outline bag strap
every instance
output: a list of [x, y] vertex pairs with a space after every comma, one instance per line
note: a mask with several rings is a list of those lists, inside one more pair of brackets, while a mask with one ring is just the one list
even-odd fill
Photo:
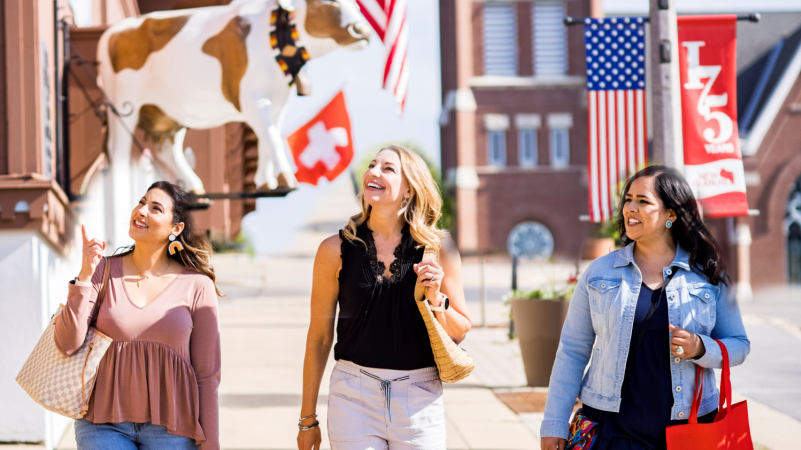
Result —
[[652, 302], [638, 334], [637, 340], [634, 346], [630, 349], [629, 355], [634, 356], [642, 344], [646, 334], [648, 325], [657, 308], [660, 303], [666, 287], [672, 279], [676, 272], [675, 268], [671, 268], [671, 273], [665, 280], [660, 289], [659, 297], [656, 302]]
[[[424, 252], [421, 262], [426, 261], [438, 261], [438, 252], [434, 249], [429, 246], [426, 246]], [[423, 286], [419, 284], [420, 276], [418, 273], [418, 278], [416, 282], [415, 293], [415, 300], [418, 302], [423, 301], [426, 295], [427, 287]]]
[[92, 316], [92, 319], [90, 323], [90, 328], [96, 325], [97, 318], [99, 314], [100, 307], [104, 299], [108, 289], [111, 261], [111, 257], [103, 257], [105, 263], [103, 277], [101, 282], [101, 286], [99, 291], [97, 300], [94, 309]]
[[[724, 418], [732, 404], [732, 393], [730, 377], [730, 365], [728, 353], [724, 344], [720, 340], [714, 339], [720, 347], [722, 356], [722, 368], [721, 385], [719, 397], [719, 407], [714, 421], [716, 422]], [[700, 366], [696, 366], [696, 386], [690, 414], [689, 423], [693, 424], [697, 424], [697, 415], [699, 406], [702, 399], [703, 385], [703, 373], [704, 369]]]
[[730, 364], [728, 352], [726, 346], [722, 341], [715, 339], [720, 347], [722, 356], [722, 364], [721, 387], [720, 391], [718, 412], [716, 416], [716, 421], [725, 417], [730, 407], [732, 406], [732, 390], [730, 376]]
[[695, 389], [690, 413], [689, 422], [691, 424], [697, 424], [697, 416], [700, 403], [702, 399], [703, 389], [703, 368], [697, 365], [696, 367]]

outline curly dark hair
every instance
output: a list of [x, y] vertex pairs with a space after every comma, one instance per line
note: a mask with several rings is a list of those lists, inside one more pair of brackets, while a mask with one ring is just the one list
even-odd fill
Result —
[[[644, 168], [627, 180], [621, 198], [624, 199], [635, 179], [643, 177], [653, 177], [656, 194], [662, 202], [665, 209], [672, 210], [676, 213], [677, 218], [670, 229], [675, 242], [690, 253], [689, 262], [690, 266], [693, 270], [702, 272], [712, 285], [729, 284], [726, 275], [726, 262], [717, 242], [703, 223], [696, 200], [689, 185], [679, 171], [674, 168], [659, 165], [655, 165]], [[626, 235], [625, 224], [623, 213], [625, 202], [621, 201], [618, 209], [617, 220], [617, 226], [622, 244], [627, 245], [634, 241]]]

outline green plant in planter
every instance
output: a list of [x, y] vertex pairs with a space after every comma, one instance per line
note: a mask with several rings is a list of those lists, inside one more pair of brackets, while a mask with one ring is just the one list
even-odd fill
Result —
[[612, 220], [601, 223], [595, 236], [597, 238], [601, 239], [606, 238], [610, 238], [614, 239], [616, 247], [620, 247], [620, 234], [615, 221]]
[[[551, 278], [547, 287], [533, 290], [513, 290], [504, 297], [504, 304], [509, 306], [512, 299], [523, 300], [557, 301], [555, 302], [566, 301], [571, 299], [578, 280], [578, 264], [576, 264], [576, 272], [568, 277], [564, 284], [557, 286], [555, 279]], [[510, 329], [508, 336], [510, 340], [516, 337], [514, 332]], [[510, 308], [509, 315], [510, 321], [512, 318], [512, 312]]]

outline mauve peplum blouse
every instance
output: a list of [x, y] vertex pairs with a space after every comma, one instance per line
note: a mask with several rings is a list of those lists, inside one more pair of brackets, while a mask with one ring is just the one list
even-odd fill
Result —
[[[130, 301], [123, 283], [121, 257], [110, 258], [111, 266], [108, 291], [99, 311], [96, 328], [115, 341], [100, 362], [96, 384], [85, 419], [93, 423], [148, 422], [166, 427], [170, 434], [194, 438], [202, 450], [219, 450], [218, 388], [221, 375], [221, 357], [217, 299], [214, 284], [206, 275], [185, 268], [147, 307], [139, 308]], [[68, 302], [55, 326], [55, 339], [57, 347], [66, 354], [73, 354], [83, 343], [98, 294], [106, 261], [102, 260], [92, 278], [92, 287], [69, 284]]]

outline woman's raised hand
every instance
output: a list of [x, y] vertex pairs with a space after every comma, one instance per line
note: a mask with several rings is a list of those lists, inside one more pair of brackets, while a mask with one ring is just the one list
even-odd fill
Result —
[[419, 284], [428, 288], [427, 293], [427, 298], [435, 306], [439, 306], [440, 299], [439, 295], [445, 273], [442, 267], [435, 261], [425, 261], [414, 265], [414, 269], [419, 277]]
[[89, 239], [86, 233], [85, 226], [81, 225], [83, 245], [82, 250], [82, 267], [77, 280], [84, 282], [90, 282], [96, 268], [103, 256], [103, 251], [106, 246], [105, 242], [94, 239]]
[[561, 438], [555, 437], [542, 437], [541, 440], [541, 446], [540, 446], [542, 450], [564, 450], [566, 446], [566, 440]]
[[[673, 354], [681, 358], [697, 358], [705, 354], [705, 348], [702, 340], [694, 333], [682, 328], [674, 326], [669, 324], [669, 328], [672, 334], [670, 349]], [[683, 351], [682, 353], [677, 353], [679, 347], [681, 347]]]

